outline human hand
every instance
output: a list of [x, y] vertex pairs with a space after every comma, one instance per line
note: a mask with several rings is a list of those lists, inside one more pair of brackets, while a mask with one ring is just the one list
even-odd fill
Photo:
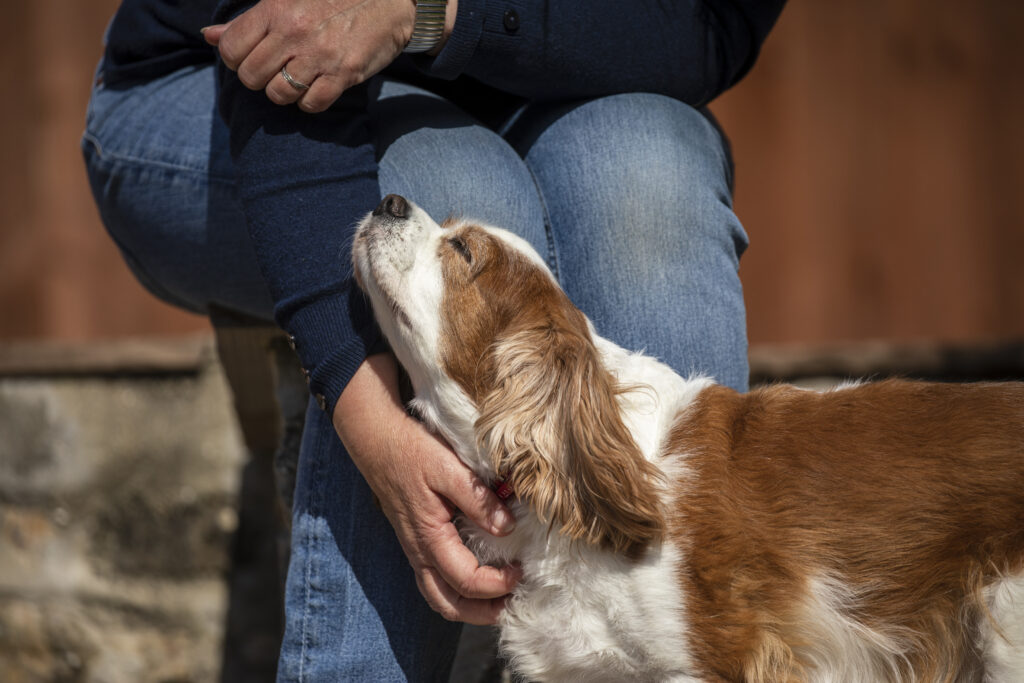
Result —
[[[411, 36], [415, 19], [415, 0], [262, 0], [256, 5], [227, 23], [208, 27], [203, 31], [206, 42], [218, 48], [225, 65], [237, 72], [241, 83], [253, 90], [264, 90], [271, 101], [282, 105], [296, 102], [305, 111], [318, 112], [326, 109], [347, 89], [364, 81], [381, 70], [399, 55]], [[284, 66], [295, 82], [307, 85], [308, 89], [302, 89], [288, 82], [281, 73]]]
[[521, 577], [519, 568], [482, 566], [462, 542], [451, 519], [455, 507], [484, 530], [496, 535], [506, 535], [514, 524], [512, 516], [495, 494], [474, 475], [440, 439], [404, 411], [398, 395], [397, 365], [392, 355], [378, 354], [367, 359], [352, 378], [336, 405], [333, 417], [335, 427], [355, 463], [380, 501], [414, 570], [419, 589], [431, 607], [447, 619], [477, 624], [495, 624], [504, 604], [504, 599]]

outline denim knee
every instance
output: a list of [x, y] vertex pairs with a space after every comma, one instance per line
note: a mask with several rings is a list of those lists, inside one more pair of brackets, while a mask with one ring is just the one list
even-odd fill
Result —
[[82, 146], [89, 180], [102, 221], [140, 282], [163, 301], [204, 314], [213, 305], [270, 321], [274, 304], [258, 267], [234, 183], [234, 173], [227, 145], [227, 127], [214, 113], [215, 90], [213, 68], [187, 68], [130, 88], [95, 87], [90, 100]]
[[483, 221], [512, 231], [525, 238], [543, 255], [548, 252], [543, 215], [535, 184], [525, 163], [506, 141], [452, 103], [435, 94], [403, 83], [385, 82], [370, 109], [379, 148], [379, 180], [382, 194], [398, 193], [414, 201], [438, 222], [451, 215]]
[[729, 156], [719, 131], [700, 111], [669, 98], [650, 94], [627, 94], [607, 97], [545, 111], [527, 111], [510, 134], [536, 179], [546, 209], [559, 277], [571, 298], [592, 318], [599, 332], [627, 348], [648, 350], [683, 373], [702, 372], [740, 389], [746, 385], [745, 316], [737, 262], [748, 241], [731, 205]]
[[[747, 244], [747, 237], [738, 220], [720, 220], [731, 212], [731, 163], [724, 139], [715, 125], [702, 112], [683, 103], [661, 95], [638, 93], [600, 98], [544, 116], [533, 122], [534, 132], [524, 135], [528, 148], [520, 149], [540, 183], [550, 212], [577, 211], [585, 204], [587, 213], [603, 218], [595, 225], [612, 231], [604, 240], [627, 234], [633, 245], [655, 258], [668, 257], [666, 238], [686, 234], [692, 239], [712, 240], [728, 252], [736, 263]], [[708, 215], [709, 207], [720, 214], [717, 221]]]

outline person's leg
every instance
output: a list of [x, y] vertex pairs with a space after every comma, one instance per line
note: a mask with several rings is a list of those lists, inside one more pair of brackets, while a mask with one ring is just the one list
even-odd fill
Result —
[[286, 629], [278, 670], [278, 680], [310, 682], [445, 681], [460, 631], [457, 624], [446, 621], [431, 610], [420, 595], [407, 560], [371, 492], [334, 433], [330, 417], [311, 402], [308, 408], [296, 484], [292, 532], [292, 550], [286, 588]]
[[602, 98], [571, 106], [527, 109], [506, 136], [522, 153], [536, 180], [544, 202], [559, 278], [572, 300], [591, 318], [600, 334], [631, 350], [643, 350], [665, 361], [683, 375], [701, 373], [742, 391], [748, 384], [745, 314], [737, 260], [746, 246], [746, 236], [731, 207], [731, 169], [727, 151], [717, 130], [698, 110], [666, 97], [648, 94], [631, 94]]
[[[157, 81], [121, 91], [100, 86], [93, 95], [83, 147], [87, 168], [102, 218], [136, 274], [156, 295], [179, 306], [206, 313], [212, 304], [270, 320], [272, 305], [257, 268], [235, 193], [225, 128], [214, 114], [213, 70], [188, 69]], [[411, 570], [393, 532], [321, 410], [307, 410], [293, 510], [293, 549], [286, 590], [286, 632], [279, 664], [279, 680], [322, 681], [440, 680], [450, 665], [459, 629], [432, 612], [419, 594]], [[527, 205], [504, 211], [510, 194], [523, 192], [513, 185], [478, 186], [478, 169], [502, 163], [490, 161], [500, 154], [514, 162], [520, 181], [530, 179], [517, 155], [493, 134], [484, 135], [465, 115], [451, 109], [440, 139], [426, 128], [385, 126], [396, 133], [381, 164], [385, 192], [402, 192], [437, 214], [460, 211], [508, 225], [536, 223], [540, 235], [544, 234], [535, 192], [532, 218]], [[408, 121], [410, 113], [398, 108], [390, 113], [395, 120]], [[502, 209], [481, 215], [475, 207]], [[382, 127], [389, 120], [381, 111]], [[509, 180], [498, 175], [495, 184]]]
[[[209, 312], [211, 304], [271, 320], [273, 306], [259, 273], [235, 190], [224, 124], [214, 113], [213, 69], [190, 69], [128, 89], [97, 88], [91, 102], [83, 144], [87, 168], [101, 216], [135, 274], [154, 293], [165, 301], [198, 312]], [[434, 657], [431, 648], [445, 652], [453, 646], [436, 637], [439, 619], [424, 608], [395, 536], [322, 411], [315, 406], [306, 412], [295, 494], [291, 569], [287, 578], [286, 617], [288, 628], [279, 663], [280, 680], [400, 680], [404, 670], [424, 671], [426, 677], [448, 666], [447, 656]]]

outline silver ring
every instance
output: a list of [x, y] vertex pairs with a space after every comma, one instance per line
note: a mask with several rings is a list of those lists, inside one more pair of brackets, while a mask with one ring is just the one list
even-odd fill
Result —
[[287, 83], [298, 91], [305, 91], [311, 87], [297, 80], [290, 75], [284, 66], [281, 69], [281, 74]]

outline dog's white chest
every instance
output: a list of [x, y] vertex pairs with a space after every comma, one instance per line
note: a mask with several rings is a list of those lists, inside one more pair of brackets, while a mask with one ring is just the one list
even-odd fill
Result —
[[[678, 565], [678, 551], [665, 544], [637, 562], [592, 549], [562, 549], [540, 548], [535, 554], [525, 547], [523, 557], [524, 579], [501, 618], [502, 649], [516, 670], [535, 680], [580, 681], [689, 681], [692, 669], [684, 640], [684, 611], [672, 568]], [[559, 542], [547, 537], [545, 544]]]

